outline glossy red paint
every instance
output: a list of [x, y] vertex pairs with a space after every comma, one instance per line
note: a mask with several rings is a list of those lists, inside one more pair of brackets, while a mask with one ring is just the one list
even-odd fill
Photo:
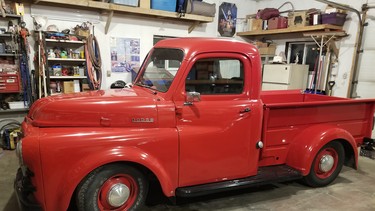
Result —
[[[97, 203], [98, 203], [100, 211], [101, 210], [127, 210], [133, 205], [136, 200], [137, 195], [139, 192], [139, 190], [135, 180], [129, 175], [119, 174], [121, 175], [115, 175], [110, 178], [106, 181], [104, 183], [100, 189], [98, 193]], [[124, 204], [118, 207], [113, 207], [108, 201], [108, 196], [111, 189], [115, 184], [123, 184], [127, 187], [129, 188], [129, 196], [127, 200], [126, 200]]]
[[[168, 197], [175, 196], [175, 190], [179, 187], [222, 181], [256, 175], [259, 166], [286, 164], [307, 175], [311, 167], [312, 160], [324, 145], [333, 140], [339, 140], [351, 146], [355, 160], [357, 161], [357, 147], [364, 137], [371, 137], [375, 100], [356, 100], [308, 94], [303, 94], [299, 91], [281, 91], [261, 92], [261, 63], [257, 49], [253, 46], [242, 42], [224, 39], [194, 38], [183, 38], [160, 41], [153, 48], [175, 48], [183, 50], [185, 56], [173, 82], [167, 92], [163, 93], [137, 86], [120, 90], [98, 91], [44, 98], [34, 103], [23, 126], [25, 137], [23, 141], [23, 155], [25, 164], [34, 174], [32, 181], [37, 190], [34, 195], [44, 210], [58, 211], [67, 209], [77, 186], [85, 176], [98, 167], [115, 162], [129, 162], [143, 166], [155, 174], [161, 185], [164, 194]], [[201, 95], [201, 101], [186, 106], [185, 79], [194, 63], [199, 59], [213, 57], [236, 58], [242, 62], [245, 74], [245, 85], [242, 93], [230, 95]], [[259, 150], [256, 146], [258, 141], [264, 141], [264, 148]], [[149, 122], [136, 120], [148, 117]], [[100, 201], [103, 207], [107, 207], [106, 202]], [[245, 113], [241, 111], [247, 108], [251, 111]]]
[[[318, 178], [323, 179], [325, 179], [331, 176], [334, 171], [336, 170], [338, 162], [338, 154], [334, 148], [327, 148], [318, 153], [318, 154], [316, 157], [317, 162], [315, 162], [314, 169], [315, 174]], [[332, 168], [326, 172], [321, 169], [319, 165], [320, 165], [320, 160], [323, 159], [324, 156], [330, 156], [332, 157], [334, 162]]]

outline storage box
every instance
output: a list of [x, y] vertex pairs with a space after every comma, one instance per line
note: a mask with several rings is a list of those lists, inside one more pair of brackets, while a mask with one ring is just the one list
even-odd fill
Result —
[[28, 108], [27, 103], [26, 105], [24, 101], [15, 101], [13, 102], [8, 102], [10, 110], [11, 109], [21, 109]]
[[151, 8], [151, 4], [150, 0], [140, 0], [139, 3], [139, 7], [141, 8], [150, 9]]
[[288, 26], [288, 19], [285, 17], [279, 16], [281, 17], [275, 17], [268, 20], [268, 29], [270, 30], [274, 29], [278, 29], [287, 28]]
[[87, 38], [88, 36], [89, 38], [90, 32], [89, 30], [84, 30], [79, 28], [79, 30], [78, 28], [75, 32], [76, 35], [82, 36]]
[[322, 23], [325, 24], [330, 24], [339, 26], [343, 26], [346, 20], [346, 15], [348, 14], [340, 13], [331, 13], [329, 14], [322, 14]]
[[307, 13], [307, 11], [302, 11], [298, 12], [290, 12], [288, 15], [288, 27], [292, 28], [295, 27], [303, 27], [308, 25], [309, 23], [309, 17]]
[[259, 19], [252, 18], [248, 19], [248, 29], [251, 31], [258, 31], [262, 30], [262, 26], [263, 22], [262, 19]]
[[52, 66], [53, 76], [62, 76], [62, 66], [60, 65], [54, 65]]
[[16, 15], [18, 15], [23, 16], [24, 14], [24, 7], [23, 3], [14, 3], [13, 8], [14, 11]]
[[268, 47], [268, 44], [270, 43], [264, 42], [256, 41], [252, 43], [257, 46], [259, 48], [264, 47]]
[[72, 81], [64, 81], [63, 84], [63, 92], [66, 93], [74, 93], [74, 82]]
[[110, 3], [120, 4], [122, 5], [133, 6], [138, 7], [138, 2], [140, 1], [136, 0], [110, 0]]
[[259, 47], [258, 50], [260, 55], [275, 55], [276, 47], [276, 45], [272, 44], [271, 44], [267, 47]]
[[151, 9], [160, 10], [175, 12], [176, 11], [176, 7], [177, 1], [175, 0], [171, 1], [169, 0], [151, 0]]

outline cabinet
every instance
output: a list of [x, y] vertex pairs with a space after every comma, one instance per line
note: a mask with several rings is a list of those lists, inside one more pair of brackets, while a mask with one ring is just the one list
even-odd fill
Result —
[[306, 89], [307, 87], [308, 69], [308, 65], [288, 64], [266, 64], [264, 66], [262, 84], [262, 90], [280, 90], [301, 89]]
[[[86, 69], [85, 48], [86, 41], [84, 37], [59, 33], [43, 32], [38, 32], [40, 43], [41, 54], [45, 54], [45, 62], [41, 57], [39, 67], [42, 69], [45, 79], [43, 79], [45, 88], [44, 89], [44, 96], [64, 93], [83, 92], [83, 84], [87, 83]], [[39, 33], [43, 33], [41, 36]]]
[[4, 17], [0, 16], [0, 93], [17, 93], [21, 92], [20, 79], [19, 56], [19, 47], [18, 43], [19, 36], [16, 32], [16, 26], [22, 21], [22, 17], [17, 15], [8, 14]]

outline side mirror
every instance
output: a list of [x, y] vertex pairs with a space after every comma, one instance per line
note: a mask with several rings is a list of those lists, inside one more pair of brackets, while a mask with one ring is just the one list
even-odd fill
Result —
[[192, 102], [197, 102], [201, 101], [200, 94], [199, 92], [187, 92], [186, 99], [186, 103], [184, 104], [188, 105], [192, 105], [194, 103]]

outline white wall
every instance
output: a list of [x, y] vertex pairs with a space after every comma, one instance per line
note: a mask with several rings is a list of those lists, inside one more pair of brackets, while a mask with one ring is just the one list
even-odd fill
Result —
[[[117, 80], [124, 80], [128, 78], [128, 73], [112, 73], [108, 77], [106, 73], [111, 71], [110, 60], [110, 37], [139, 38], [141, 47], [140, 55], [141, 62], [153, 45], [153, 36], [156, 35], [182, 37], [215, 37], [219, 36], [217, 29], [218, 18], [217, 13], [213, 23], [202, 24], [195, 28], [194, 31], [189, 34], [188, 29], [191, 23], [175, 20], [169, 20], [152, 17], [145, 17], [127, 14], [125, 13], [115, 13], [107, 34], [104, 33], [107, 15], [101, 15], [101, 21], [95, 24], [95, 34], [100, 46], [102, 60], [103, 80], [102, 89], [110, 88], [109, 87], [111, 83]], [[205, 2], [212, 3], [216, 3], [216, 12], [223, 1], [224, 2], [228, 2], [235, 3], [237, 7], [237, 18], [245, 18], [246, 15], [255, 11], [256, 9], [254, 1], [244, 0], [218, 1], [220, 0], [205, 0]], [[80, 23], [67, 20], [48, 20], [47, 25], [54, 24], [58, 26], [59, 30], [73, 27]], [[26, 13], [24, 17], [28, 27], [32, 30], [32, 18], [30, 14], [30, 5], [26, 5]], [[30, 39], [30, 45], [33, 46], [34, 41]], [[33, 58], [33, 51], [30, 58]], [[49, 12], [53, 13], [53, 9]]]
[[[333, 88], [333, 95], [337, 96], [346, 97], [349, 83], [349, 76], [352, 64], [353, 53], [359, 21], [357, 16], [353, 13], [349, 12], [347, 18], [347, 20], [344, 26], [344, 30], [349, 34], [349, 36], [341, 39], [341, 41], [336, 43], [337, 46], [340, 50], [339, 55], [338, 72], [335, 78], [336, 84]], [[324, 11], [327, 5], [313, 0], [306, 1], [294, 0], [290, 0], [294, 6], [296, 10], [306, 10], [312, 8], [320, 9]], [[257, 8], [263, 8], [271, 6], [269, 5], [274, 5], [274, 7], [279, 7], [283, 2], [276, 0], [262, 0], [257, 3]], [[362, 4], [367, 2], [364, 0], [360, 0], [358, 1], [350, 1], [350, 6], [360, 11]], [[277, 49], [277, 51], [284, 51], [285, 47], [285, 40], [278, 40], [277, 43], [280, 44]], [[334, 0], [334, 2], [345, 4], [349, 4], [347, 0]], [[290, 9], [289, 5], [287, 5], [282, 9]]]
[[[101, 56], [102, 56], [103, 80], [102, 88], [108, 88], [113, 81], [129, 78], [122, 73], [113, 73], [109, 76], [105, 75], [110, 69], [110, 52], [109, 41], [111, 37], [139, 38], [141, 47], [140, 55], [142, 60], [153, 45], [153, 36], [158, 35], [182, 37], [216, 37], [220, 35], [217, 32], [217, 13], [213, 23], [203, 24], [195, 28], [193, 32], [189, 34], [188, 31], [189, 23], [176, 20], [168, 20], [155, 18], [136, 16], [123, 13], [115, 13], [107, 35], [103, 33], [106, 22], [106, 15], [101, 15], [101, 21], [95, 25], [95, 34], [100, 44]], [[335, 78], [336, 82], [333, 92], [333, 95], [346, 97], [349, 83], [349, 78], [358, 24], [358, 17], [353, 13], [349, 12], [344, 28], [349, 35], [336, 44], [340, 49], [338, 68], [338, 72]], [[263, 0], [259, 1], [241, 0], [222, 1], [218, 0], [204, 0], [210, 3], [216, 3], [216, 12], [222, 2], [230, 2], [236, 4], [238, 13], [237, 18], [244, 18], [248, 14], [252, 14], [256, 12], [258, 8], [274, 7], [278, 7], [285, 1], [273, 0]], [[312, 0], [307, 1], [291, 0], [296, 10], [301, 10], [315, 8], [324, 10], [325, 4]], [[49, 20], [48, 24], [56, 24], [61, 29], [73, 27], [80, 23], [69, 21], [63, 21]], [[294, 41], [292, 40], [275, 40], [278, 45], [276, 54], [285, 50], [285, 41]], [[360, 0], [358, 1], [351, 1], [351, 6], [359, 10], [366, 0]], [[26, 10], [25, 19], [31, 29], [32, 20], [30, 16], [30, 10]], [[347, 0], [335, 0], [335, 2], [347, 4]], [[287, 4], [284, 9], [289, 9]], [[234, 37], [237, 39], [243, 39], [240, 37]], [[371, 1], [367, 3], [371, 4]]]

